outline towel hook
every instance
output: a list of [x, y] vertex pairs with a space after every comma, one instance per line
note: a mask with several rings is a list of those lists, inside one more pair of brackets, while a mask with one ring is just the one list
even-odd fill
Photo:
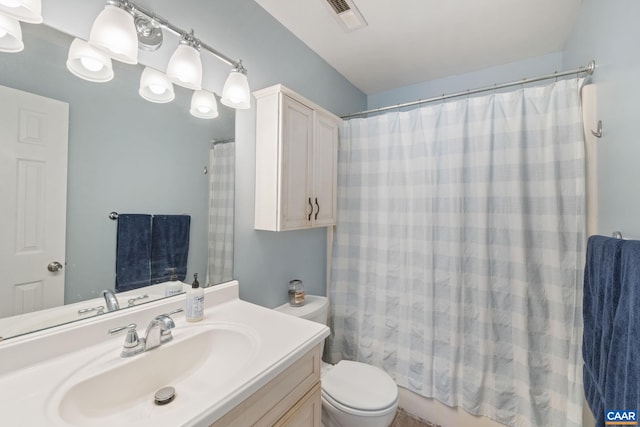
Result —
[[602, 120], [598, 120], [597, 125], [597, 129], [595, 130], [592, 129], [591, 132], [595, 137], [600, 138], [601, 138], [603, 134], [602, 129]]
[[119, 215], [118, 214], [117, 212], [113, 211], [108, 214], [109, 219], [113, 220], [117, 220]]
[[613, 231], [612, 237], [618, 239], [622, 239], [623, 237], [621, 232], [619, 231], [615, 231], [614, 233]]

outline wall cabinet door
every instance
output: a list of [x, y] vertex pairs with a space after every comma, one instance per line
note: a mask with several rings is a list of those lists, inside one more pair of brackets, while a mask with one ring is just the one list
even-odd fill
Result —
[[254, 93], [257, 99], [256, 142], [256, 164], [255, 229], [281, 231], [334, 225], [336, 220], [337, 151], [338, 145], [338, 126], [341, 119], [281, 85], [276, 85]]
[[313, 110], [287, 96], [283, 96], [282, 103], [282, 157], [281, 184], [282, 188], [281, 203], [281, 229], [297, 229], [309, 227], [309, 215], [312, 207], [310, 198], [313, 184], [312, 167]]
[[311, 219], [314, 226], [326, 226], [336, 224], [337, 161], [338, 139], [338, 128], [335, 120], [320, 111], [316, 111], [314, 125], [315, 135], [313, 147], [312, 164], [313, 162], [313, 203], [314, 211]]

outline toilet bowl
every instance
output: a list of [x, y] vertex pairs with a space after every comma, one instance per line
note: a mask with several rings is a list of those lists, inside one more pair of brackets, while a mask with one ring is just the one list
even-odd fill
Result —
[[[336, 365], [322, 364], [321, 375], [322, 423], [324, 427], [388, 427], [392, 423], [398, 404], [398, 391], [397, 386], [391, 377], [384, 371], [376, 367], [359, 362], [349, 361], [340, 361]], [[328, 301], [326, 297], [307, 295], [305, 299], [305, 305], [298, 307], [291, 306], [287, 303], [274, 309], [280, 312], [324, 324], [327, 324]]]

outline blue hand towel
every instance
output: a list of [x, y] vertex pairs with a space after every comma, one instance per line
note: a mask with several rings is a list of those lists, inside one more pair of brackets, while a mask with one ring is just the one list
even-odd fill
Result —
[[176, 272], [179, 280], [184, 281], [186, 277], [189, 246], [190, 220], [190, 215], [155, 215], [153, 218], [152, 235], [151, 256], [151, 279], [152, 283], [157, 283], [168, 281], [172, 273], [167, 268], [176, 268]]
[[116, 264], [116, 283], [115, 287], [117, 292], [121, 292], [149, 285], [151, 276], [150, 264], [151, 256], [151, 215], [137, 214], [121, 214], [118, 216], [117, 231]]

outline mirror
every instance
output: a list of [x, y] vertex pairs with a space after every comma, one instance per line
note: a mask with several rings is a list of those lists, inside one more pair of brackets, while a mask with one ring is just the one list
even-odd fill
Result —
[[[109, 213], [186, 214], [191, 216], [190, 238], [186, 282], [190, 283], [197, 272], [200, 283], [205, 284], [208, 262], [210, 178], [212, 174], [210, 156], [214, 141], [233, 139], [235, 124], [235, 111], [219, 103], [219, 117], [209, 120], [199, 119], [188, 114], [192, 91], [175, 85], [176, 99], [168, 104], [157, 104], [146, 101], [137, 94], [143, 65], [128, 65], [113, 60], [115, 78], [108, 83], [93, 83], [78, 78], [68, 71], [65, 64], [69, 47], [74, 38], [46, 26], [21, 23], [25, 49], [19, 53], [0, 53], [0, 85], [69, 103], [69, 127], [67, 185], [66, 258], [63, 268], [65, 276], [65, 305], [83, 308], [77, 304], [86, 300], [88, 309], [96, 302], [104, 301], [100, 293], [106, 289], [114, 290], [117, 222], [109, 218]], [[31, 325], [23, 315], [0, 318], [0, 337], [5, 339], [14, 334], [20, 334], [69, 321], [57, 315], [56, 309], [46, 309], [52, 313], [50, 324], [43, 324], [42, 319]], [[132, 297], [150, 296], [133, 302], [138, 304], [156, 297], [164, 297], [164, 291], [156, 286], [138, 289]], [[2, 325], [15, 325], [14, 332], [2, 332]], [[129, 305], [120, 301], [121, 307]]]

